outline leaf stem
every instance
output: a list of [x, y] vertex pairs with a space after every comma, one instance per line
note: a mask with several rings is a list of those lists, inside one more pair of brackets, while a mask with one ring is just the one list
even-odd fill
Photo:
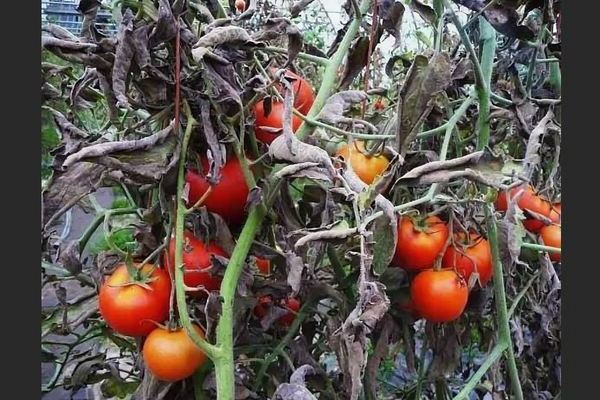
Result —
[[480, 16], [479, 19], [481, 47], [481, 67], [483, 78], [483, 84], [477, 85], [476, 89], [479, 100], [479, 112], [477, 122], [477, 129], [478, 135], [477, 146], [477, 150], [482, 150], [488, 145], [490, 137], [490, 125], [489, 121], [490, 109], [490, 103], [491, 81], [493, 66], [493, 62], [496, 49], [496, 34], [494, 29], [485, 18]]

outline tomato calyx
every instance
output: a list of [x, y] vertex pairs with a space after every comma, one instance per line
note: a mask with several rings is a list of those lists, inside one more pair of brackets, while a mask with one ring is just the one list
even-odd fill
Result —
[[125, 287], [135, 285], [139, 286], [147, 290], [151, 291], [155, 290], [149, 284], [156, 281], [157, 277], [153, 276], [154, 271], [156, 267], [153, 266], [149, 271], [145, 272], [143, 270], [145, 263], [140, 264], [139, 266], [135, 266], [132, 259], [128, 254], [125, 259], [125, 265], [128, 272], [129, 277], [129, 281], [119, 284], [108, 284], [109, 287]]

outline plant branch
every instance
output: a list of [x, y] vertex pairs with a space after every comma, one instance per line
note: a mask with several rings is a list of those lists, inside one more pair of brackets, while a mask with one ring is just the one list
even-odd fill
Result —
[[[314, 118], [321, 110], [329, 97], [332, 90], [337, 79], [337, 72], [345, 57], [349, 49], [351, 44], [359, 30], [364, 13], [370, 8], [371, 0], [362, 0], [359, 7], [359, 13], [355, 13], [354, 17], [336, 51], [330, 59], [323, 74], [322, 83], [312, 106], [307, 115], [310, 118]], [[299, 140], [304, 140], [311, 132], [311, 128], [308, 123], [303, 123], [297, 131], [296, 136]]]
[[554, 247], [536, 244], [534, 243], [522, 243], [522, 247], [527, 248], [534, 250], [540, 251], [544, 251], [552, 253], [556, 253], [561, 254], [561, 248]]

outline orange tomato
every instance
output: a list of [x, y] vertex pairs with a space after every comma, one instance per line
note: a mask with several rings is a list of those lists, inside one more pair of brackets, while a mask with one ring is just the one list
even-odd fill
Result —
[[453, 268], [464, 277], [467, 283], [472, 273], [476, 271], [479, 275], [479, 279], [482, 286], [484, 286], [488, 283], [492, 276], [493, 271], [491, 251], [488, 241], [475, 233], [471, 233], [467, 236], [463, 231], [455, 235], [455, 242], [454, 246], [449, 246], [443, 256], [442, 263], [442, 268]]
[[466, 306], [469, 294], [467, 283], [464, 278], [452, 270], [426, 270], [419, 273], [413, 280], [410, 286], [410, 294], [416, 311], [424, 318], [432, 322], [448, 322], [459, 318]]
[[431, 268], [443, 249], [449, 235], [446, 223], [436, 216], [430, 216], [420, 222], [405, 216], [401, 218], [398, 230], [398, 237], [396, 249], [392, 263], [407, 270], [417, 270]]
[[366, 184], [370, 184], [380, 175], [386, 170], [389, 164], [389, 160], [384, 155], [370, 156], [363, 153], [365, 150], [364, 142], [354, 140], [352, 150], [348, 144], [345, 145], [339, 149], [336, 155], [343, 157], [346, 162], [350, 164], [358, 177]]
[[[172, 382], [178, 381], [186, 378], [190, 376], [202, 365], [206, 362], [206, 356], [195, 344], [182, 327], [174, 332], [160, 327], [153, 330], [147, 337], [143, 347], [143, 355], [145, 363], [154, 376], [163, 381]], [[194, 324], [193, 328], [200, 336], [204, 338], [204, 331], [199, 327]]]
[[[530, 185], [525, 186], [521, 185], [510, 190], [508, 194], [510, 200], [522, 190], [524, 190], [519, 198], [517, 203], [520, 209], [530, 211], [549, 218], [552, 208], [551, 203], [537, 195], [534, 190]], [[544, 222], [541, 221], [534, 218], [524, 220], [523, 223], [524, 227], [531, 232], [537, 233], [544, 226]], [[507, 192], [500, 192], [496, 201], [496, 209], [500, 211], [506, 211], [508, 205]]]
[[[543, 227], [540, 231], [540, 235], [545, 245], [553, 247], [561, 248], [561, 227], [558, 225], [549, 225]], [[549, 253], [549, 256], [552, 261], [559, 262], [561, 261], [561, 253]]]

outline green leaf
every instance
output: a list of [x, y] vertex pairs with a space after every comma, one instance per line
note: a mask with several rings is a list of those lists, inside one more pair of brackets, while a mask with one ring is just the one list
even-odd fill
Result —
[[117, 398], [122, 399], [135, 392], [139, 386], [139, 382], [135, 381], [131, 382], [111, 377], [111, 378], [104, 380], [101, 385], [101, 390], [104, 397], [108, 399], [116, 397]]

